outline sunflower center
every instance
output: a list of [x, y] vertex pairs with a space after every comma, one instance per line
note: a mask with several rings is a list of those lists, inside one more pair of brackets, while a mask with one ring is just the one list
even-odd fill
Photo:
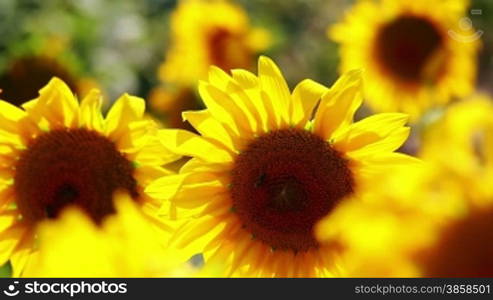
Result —
[[425, 276], [432, 277], [489, 277], [493, 276], [493, 262], [491, 258], [493, 251], [493, 234], [491, 229], [493, 228], [493, 208], [473, 213], [468, 217], [452, 224], [442, 232], [441, 236], [433, 248], [421, 253], [420, 260], [423, 266]]
[[400, 17], [382, 27], [376, 37], [375, 50], [377, 60], [385, 71], [396, 77], [404, 82], [413, 84], [418, 84], [428, 80], [435, 80], [442, 67], [441, 62], [436, 54], [439, 49], [443, 46], [443, 39], [442, 34], [434, 24], [425, 18], [410, 15]]
[[134, 166], [116, 148], [114, 143], [96, 132], [84, 129], [61, 129], [45, 133], [34, 139], [22, 153], [16, 167], [16, 173], [14, 179], [14, 187], [17, 198], [18, 207], [26, 221], [30, 223], [35, 223], [45, 218], [56, 218], [61, 211], [68, 205], [75, 205], [83, 209], [96, 223], [100, 223], [105, 216], [114, 212], [112, 197], [114, 192], [118, 189], [125, 189], [135, 199], [138, 195], [136, 182], [133, 176]]
[[50, 57], [37, 57], [25, 57], [15, 60], [0, 78], [0, 89], [2, 89], [2, 99], [6, 99], [11, 103], [18, 106], [29, 100], [36, 98], [40, 89], [46, 85], [52, 77], [56, 76], [63, 80], [73, 91], [75, 87], [74, 79], [64, 67]]
[[352, 174], [348, 166], [348, 162], [324, 140], [308, 131], [295, 129], [284, 129], [271, 132], [254, 140], [236, 159], [232, 173], [231, 192], [234, 210], [238, 215], [244, 227], [256, 238], [276, 249], [291, 250], [295, 252], [304, 251], [320, 246], [314, 236], [313, 231], [315, 224], [322, 218], [330, 213], [342, 198], [352, 193], [354, 183]]
[[282, 211], [296, 211], [301, 210], [306, 202], [306, 194], [304, 189], [301, 183], [294, 177], [288, 177], [284, 178], [274, 178], [273, 182], [266, 182], [271, 187], [268, 191], [268, 196], [270, 199], [269, 208], [270, 206], [273, 210]]

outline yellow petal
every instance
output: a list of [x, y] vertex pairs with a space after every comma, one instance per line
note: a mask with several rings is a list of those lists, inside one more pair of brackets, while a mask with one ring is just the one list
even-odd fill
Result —
[[79, 105], [70, 88], [61, 80], [55, 77], [43, 88], [40, 90], [40, 94], [37, 102], [30, 108], [26, 107], [26, 109], [29, 113], [29, 116], [37, 122], [42, 118], [48, 120], [50, 128], [58, 128], [62, 127], [71, 128], [78, 126], [78, 115]]
[[86, 128], [99, 132], [103, 132], [103, 122], [104, 120], [101, 112], [102, 100], [102, 96], [100, 91], [94, 89], [81, 101], [80, 110], [80, 125]]
[[234, 69], [231, 71], [233, 79], [239, 83], [243, 88], [247, 89], [251, 89], [259, 87], [259, 81], [257, 77], [252, 73], [248, 71], [241, 69]]
[[208, 78], [210, 83], [224, 91], [225, 90], [226, 90], [229, 83], [232, 79], [226, 72], [219, 68], [215, 66], [211, 66], [209, 69], [209, 74]]
[[352, 122], [354, 114], [361, 104], [362, 102], [362, 85], [361, 72], [356, 70], [357, 71], [351, 71], [341, 76], [340, 78], [323, 96], [315, 116], [314, 125], [314, 133], [325, 139], [329, 139], [338, 129], [342, 129]]
[[251, 236], [244, 234], [236, 241], [234, 247], [235, 247], [234, 252], [235, 257], [233, 259], [232, 263], [230, 267], [232, 272], [233, 272], [241, 267], [244, 263], [248, 264], [248, 261], [245, 260], [247, 254], [251, 249], [253, 243], [252, 240]]
[[242, 109], [224, 92], [209, 83], [204, 82], [200, 82], [199, 87], [199, 92], [205, 104], [212, 116], [235, 132], [239, 132], [242, 135], [251, 135], [253, 130], [247, 117]]
[[207, 172], [219, 174], [222, 173], [227, 173], [229, 174], [231, 168], [230, 164], [218, 163], [204, 163], [203, 160], [197, 158], [193, 158], [188, 161], [180, 168], [180, 172], [196, 172], [200, 171], [203, 172]]
[[[9, 148], [10, 149], [10, 153], [14, 152], [13, 149], [22, 147], [23, 146], [20, 146], [25, 144], [23, 140], [19, 134], [14, 134], [6, 131], [0, 130], [0, 146], [4, 146]], [[5, 151], [0, 151], [3, 157], [5, 155]], [[2, 160], [0, 157], [0, 161]]]
[[105, 132], [107, 136], [111, 136], [114, 141], [118, 140], [128, 129], [130, 123], [142, 119], [145, 109], [145, 102], [143, 99], [125, 94], [115, 102], [109, 111], [106, 120], [106, 127]]
[[293, 92], [293, 99], [291, 120], [293, 124], [297, 125], [302, 126], [311, 118], [315, 107], [317, 103], [321, 98], [323, 94], [329, 90], [328, 88], [312, 80], [306, 79], [299, 83], [295, 88]]
[[[0, 184], [0, 210], [4, 210], [7, 205], [11, 203], [14, 199], [15, 198], [15, 194], [13, 186], [5, 185], [5, 186]], [[4, 216], [0, 216], [0, 230], [1, 232], [2, 228], [6, 228], [5, 222], [7, 221], [2, 217]], [[7, 227], [10, 226], [9, 224]], [[8, 217], [11, 218], [13, 217]]]
[[181, 248], [185, 247], [199, 239], [202, 239], [217, 230], [213, 230], [220, 224], [218, 218], [207, 216], [205, 216], [198, 219], [190, 222], [178, 230], [174, 235], [172, 242], [176, 247]]
[[414, 166], [419, 165], [423, 163], [422, 161], [416, 158], [402, 153], [393, 152], [380, 155], [376, 155], [369, 157], [365, 158], [365, 160], [361, 161], [357, 164], [355, 164], [353, 169], [358, 181], [367, 184], [371, 185], [374, 180], [383, 174], [390, 171], [395, 170], [396, 167], [408, 165]]
[[26, 114], [24, 111], [13, 105], [5, 101], [0, 100], [0, 130], [4, 130], [13, 133], [17, 133], [19, 124], [18, 123], [21, 119], [25, 118]]
[[186, 208], [196, 208], [209, 203], [218, 201], [223, 202], [222, 199], [228, 199], [228, 191], [224, 184], [218, 180], [203, 182], [192, 184], [187, 184], [183, 185], [172, 201], [179, 207]]
[[359, 149], [348, 153], [349, 156], [353, 157], [357, 157], [361, 159], [365, 157], [371, 156], [383, 153], [391, 153], [401, 147], [407, 139], [411, 129], [407, 127], [403, 127], [393, 132], [387, 136], [377, 141]]
[[143, 165], [145, 166], [140, 166], [136, 168], [134, 172], [134, 176], [138, 183], [143, 186], [147, 186], [152, 182], [158, 178], [160, 178], [164, 176], [172, 175], [173, 173], [172, 172], [157, 165]]
[[209, 110], [203, 110], [201, 111], [186, 111], [182, 113], [183, 119], [187, 121], [203, 136], [212, 140], [215, 140], [229, 149], [233, 150], [235, 149], [232, 138], [234, 134], [229, 128], [225, 127], [219, 122], [211, 116]]
[[135, 153], [140, 156], [148, 156], [147, 150], [140, 154], [141, 149], [146, 148], [152, 149], [157, 148], [157, 152], [162, 147], [156, 137], [158, 130], [157, 124], [152, 120], [143, 118], [129, 123], [126, 129], [122, 128], [121, 133], [117, 136], [113, 134], [109, 138], [115, 141], [119, 150], [126, 153]]
[[247, 71], [239, 69], [231, 70], [234, 80], [238, 86], [234, 90], [230, 88], [228, 91], [236, 101], [242, 102], [256, 121], [256, 132], [260, 133], [264, 133], [268, 131], [268, 126], [270, 122], [275, 123], [274, 120], [269, 120], [269, 115], [264, 100], [261, 95], [259, 79], [253, 74]]
[[12, 267], [12, 277], [20, 277], [25, 270], [26, 266], [32, 261], [33, 257], [37, 252], [33, 250], [33, 236], [32, 232], [26, 232], [26, 230], [21, 228], [17, 228], [19, 236], [23, 236], [17, 243], [17, 245], [10, 258], [10, 260]]
[[200, 253], [202, 253], [206, 245], [212, 240], [220, 234], [224, 227], [224, 224], [217, 224], [219, 223], [217, 218], [209, 217], [205, 217], [197, 220], [190, 221], [185, 223], [176, 230], [170, 242], [170, 246], [180, 248], [180, 251], [185, 253], [191, 256]]
[[171, 151], [180, 155], [196, 157], [206, 162], [231, 162], [233, 158], [231, 154], [225, 150], [218, 147], [204, 138], [185, 130], [175, 129], [164, 129], [159, 131], [158, 135], [163, 145]]
[[[404, 126], [408, 120], [408, 115], [400, 113], [383, 113], [368, 117], [351, 125], [347, 130], [339, 136], [335, 138], [334, 145], [335, 148], [343, 152], [350, 152], [366, 148], [376, 143], [387, 144], [388, 148], [385, 150], [388, 152], [392, 152], [402, 145], [409, 135], [409, 128], [405, 128]], [[393, 145], [388, 143], [393, 140]]]
[[13, 210], [7, 211], [4, 210], [0, 216], [0, 232], [4, 232], [4, 231], [8, 230], [8, 228], [14, 225], [18, 219], [19, 215], [18, 212]]
[[211, 67], [209, 74], [209, 80], [214, 86], [218, 87], [231, 98], [232, 101], [242, 110], [246, 117], [249, 124], [249, 130], [256, 132], [263, 130], [265, 122], [265, 110], [263, 109], [263, 105], [259, 105], [261, 102], [260, 97], [252, 91], [248, 91], [250, 88], [243, 86], [222, 70], [216, 67]]
[[154, 198], [164, 200], [168, 200], [173, 198], [179, 190], [182, 185], [183, 185], [184, 181], [189, 174], [175, 174], [173, 175], [164, 176], [154, 181], [146, 187], [145, 192], [147, 194]]
[[278, 126], [288, 125], [290, 113], [289, 108], [291, 100], [290, 92], [287, 84], [281, 72], [275, 63], [271, 59], [261, 55], [258, 62], [258, 70], [261, 89], [266, 92], [267, 97], [266, 101], [272, 105], [271, 117], [275, 119]]
[[[119, 147], [120, 151], [127, 153], [129, 159], [136, 162], [140, 165], [157, 166], [161, 166], [175, 161], [181, 158], [181, 155], [171, 152], [165, 147], [157, 136], [157, 130], [146, 130], [141, 133], [140, 137], [145, 137], [145, 139], [138, 139], [135, 132], [131, 131], [132, 134], [127, 135], [129, 141], [128, 145], [123, 145], [120, 143]], [[126, 147], [129, 151], [124, 151]]]
[[0, 235], [0, 264], [4, 265], [3, 264], [10, 259], [13, 254], [15, 249], [19, 243], [22, 238], [25, 231], [25, 228], [19, 224], [13, 225], [14, 220], [11, 219], [12, 215], [2, 215], [0, 218], [0, 224], [1, 228]]

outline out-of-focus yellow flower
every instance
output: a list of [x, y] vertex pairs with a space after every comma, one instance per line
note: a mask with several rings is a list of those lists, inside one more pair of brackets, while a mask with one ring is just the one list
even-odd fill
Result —
[[493, 127], [490, 126], [493, 124], [492, 112], [493, 114], [493, 106], [491, 98], [485, 95], [475, 95], [464, 101], [450, 107], [441, 119], [430, 127], [429, 131], [425, 132], [423, 146], [421, 152], [423, 158], [434, 162], [450, 174], [455, 174], [455, 176], [460, 176], [460, 181], [464, 182], [464, 188], [469, 190], [469, 192], [479, 191], [485, 188], [489, 190], [487, 182], [493, 182], [493, 156], [491, 156], [493, 147]]
[[183, 111], [200, 109], [201, 107], [200, 103], [195, 94], [194, 90], [190, 88], [180, 87], [170, 87], [160, 86], [153, 89], [149, 97], [149, 101], [153, 111], [161, 118], [163, 123], [168, 127], [173, 128], [193, 129], [188, 124], [183, 121], [181, 114]]
[[187, 129], [191, 129], [181, 118], [181, 111], [186, 110], [197, 110], [203, 108], [200, 101], [195, 94], [195, 87], [198, 81], [207, 77], [208, 70], [211, 65], [215, 65], [225, 70], [236, 68], [244, 68], [249, 69], [254, 66], [256, 54], [270, 46], [270, 36], [264, 29], [252, 27], [247, 14], [241, 7], [229, 1], [223, 0], [181, 0], [171, 16], [171, 36], [170, 47], [166, 54], [165, 60], [159, 68], [158, 75], [162, 82], [162, 86], [155, 88], [148, 99], [153, 110], [159, 114], [169, 126]]
[[126, 190], [148, 215], [153, 215], [160, 203], [143, 193], [144, 188], [150, 181], [170, 173], [161, 166], [178, 158], [176, 154], [168, 152], [157, 139], [157, 124], [144, 117], [145, 103], [142, 99], [125, 94], [115, 102], [105, 118], [101, 112], [102, 97], [99, 91], [93, 90], [79, 103], [66, 84], [54, 77], [41, 91], [38, 98], [23, 104], [21, 109], [0, 99], [0, 250], [0, 259], [2, 263], [10, 259], [13, 266], [13, 276], [19, 276], [33, 253], [37, 251], [35, 229], [41, 221], [58, 217], [59, 213], [68, 205], [74, 205], [82, 209], [97, 225], [107, 216], [115, 211], [112, 200], [113, 193], [118, 189]]
[[[378, 114], [353, 124], [353, 115], [362, 102], [360, 72], [354, 71], [342, 76], [330, 89], [310, 80], [303, 80], [291, 93], [278, 67], [269, 58], [261, 57], [258, 62], [259, 76], [238, 68], [229, 75], [215, 66], [210, 69], [209, 80], [200, 84], [199, 91], [207, 110], [183, 112], [184, 119], [188, 120], [201, 135], [181, 130], [162, 129], [160, 135], [171, 151], [193, 158], [180, 169], [180, 174], [156, 180], [146, 190], [151, 196], [171, 201], [178, 217], [192, 215], [191, 219], [178, 229], [169, 243], [192, 254], [203, 252], [208, 263], [224, 262], [227, 267], [223, 276], [298, 277], [334, 276], [341, 273], [337, 259], [340, 249], [337, 238], [320, 242], [312, 231], [319, 220], [337, 214], [345, 197], [367, 186], [375, 176], [391, 165], [407, 164], [413, 161], [411, 157], [393, 152], [408, 138], [409, 128], [404, 126], [408, 116], [398, 113]], [[346, 230], [336, 223], [335, 231]]]
[[[346, 233], [344, 245], [349, 249], [346, 259], [349, 263], [348, 276], [402, 276], [425, 277], [491, 277], [493, 273], [493, 264], [491, 260], [493, 249], [493, 237], [490, 230], [493, 225], [493, 191], [490, 186], [493, 181], [493, 122], [491, 118], [493, 107], [492, 101], [481, 97], [453, 105], [435, 125], [425, 138], [421, 155], [427, 163], [417, 168], [403, 168], [390, 174], [376, 183], [375, 194], [367, 195], [361, 202], [366, 205], [360, 208], [365, 213], [360, 216], [360, 220], [375, 220], [364, 228], [368, 239], [364, 242]], [[352, 226], [348, 232], [357, 230]]]
[[183, 257], [174, 249], [165, 247], [167, 232], [155, 230], [147, 216], [143, 214], [139, 208], [129, 196], [117, 196], [115, 200], [116, 214], [107, 217], [99, 227], [87, 215], [75, 207], [68, 207], [57, 220], [44, 221], [39, 227], [39, 251], [32, 257], [23, 274], [26, 277], [178, 277], [191, 276], [199, 272], [190, 265], [183, 262]]
[[[422, 276], [412, 258], [420, 250], [433, 239], [434, 235], [432, 229], [434, 224], [438, 223], [446, 217], [455, 214], [461, 202], [459, 187], [454, 186], [452, 182], [445, 180], [439, 182], [435, 180], [438, 175], [434, 173], [434, 169], [424, 163], [412, 166], [393, 168], [373, 182], [372, 190], [356, 195], [354, 199], [347, 199], [344, 206], [340, 209], [341, 213], [319, 223], [317, 234], [321, 240], [333, 239], [336, 233], [341, 245], [345, 250], [341, 258], [341, 264], [345, 266], [343, 275], [349, 277], [417, 277]], [[344, 231], [334, 233], [334, 224], [343, 227]]]
[[2, 98], [7, 99], [11, 103], [19, 106], [23, 103], [36, 98], [39, 89], [46, 85], [52, 77], [62, 78], [71, 89], [76, 90], [77, 88], [76, 80], [72, 73], [55, 59], [47, 56], [29, 56], [17, 58], [11, 61], [8, 67], [0, 78], [0, 87], [2, 90]]
[[424, 139], [422, 157], [434, 163], [440, 172], [434, 182], [450, 179], [460, 192], [462, 202], [457, 205], [456, 214], [434, 226], [435, 239], [418, 254], [418, 262], [424, 276], [471, 277], [493, 277], [493, 263], [490, 256], [493, 251], [493, 236], [490, 229], [493, 225], [493, 149], [493, 103], [491, 98], [483, 95], [478, 95], [470, 99], [452, 106]]
[[94, 88], [100, 88], [97, 82], [92, 78], [80, 75], [75, 69], [71, 63], [60, 58], [64, 52], [69, 48], [68, 41], [61, 37], [53, 36], [48, 38], [40, 44], [40, 48], [32, 53], [26, 53], [19, 56], [12, 57], [0, 76], [0, 88], [2, 91], [2, 99], [6, 99], [11, 103], [19, 106], [24, 103], [37, 97], [38, 91], [50, 81], [52, 77], [57, 77], [61, 79], [82, 98], [86, 95]]
[[328, 36], [340, 44], [341, 62], [340, 68], [342, 72], [356, 68], [364, 68], [369, 78], [365, 83], [365, 92], [370, 106], [377, 111], [400, 111], [409, 113], [414, 120], [431, 107], [445, 104], [454, 96], [464, 96], [471, 92], [474, 87], [476, 72], [476, 54], [481, 42], [471, 26], [465, 26], [464, 21], [468, 0], [442, 0], [433, 2], [433, 9], [430, 9], [430, 2], [426, 0], [360, 0], [349, 12], [344, 21], [329, 28]]
[[198, 80], [206, 78], [209, 66], [215, 65], [225, 70], [236, 68], [251, 68], [254, 64], [255, 54], [268, 46], [270, 38], [266, 31], [260, 28], [252, 28], [247, 15], [241, 7], [228, 1], [222, 0], [181, 0], [171, 17], [171, 43], [170, 48], [166, 55], [166, 59], [159, 69], [159, 78], [164, 82], [187, 86], [195, 86]]

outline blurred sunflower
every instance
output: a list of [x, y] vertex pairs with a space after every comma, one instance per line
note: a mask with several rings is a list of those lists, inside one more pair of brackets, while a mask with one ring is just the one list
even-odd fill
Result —
[[163, 248], [161, 241], [163, 237], [157, 236], [148, 220], [129, 197], [121, 195], [116, 197], [115, 204], [117, 213], [106, 218], [101, 226], [96, 226], [88, 216], [74, 207], [66, 209], [58, 220], [51, 220], [43, 222], [39, 230], [40, 250], [22, 274], [26, 277], [152, 277], [191, 276], [197, 272], [191, 266], [183, 263], [179, 254], [171, 248]]
[[[493, 224], [493, 192], [490, 185], [493, 180], [493, 122], [490, 117], [493, 112], [493, 105], [490, 100], [481, 97], [453, 105], [438, 122], [425, 138], [421, 156], [428, 163], [420, 168], [403, 168], [378, 182], [374, 194], [361, 201], [366, 204], [365, 213], [359, 215], [359, 220], [375, 220], [358, 229], [367, 233], [366, 243], [361, 243], [357, 238], [346, 235], [346, 245], [352, 249], [351, 262], [352, 269], [348, 272], [349, 276], [476, 277], [491, 277], [493, 273], [491, 254], [493, 250], [493, 237], [490, 229]], [[349, 231], [356, 232], [358, 226], [352, 226]], [[447, 155], [443, 155], [443, 149], [447, 149]], [[392, 246], [392, 252], [384, 251]], [[330, 223], [320, 227], [329, 228]]]
[[49, 57], [35, 56], [30, 57], [23, 57], [13, 60], [8, 68], [0, 78], [0, 87], [2, 90], [2, 98], [9, 99], [10, 103], [20, 106], [24, 102], [31, 100], [37, 97], [39, 89], [46, 85], [52, 77], [58, 77], [63, 79], [71, 89], [75, 90], [76, 86], [74, 79], [70, 72], [63, 67], [56, 61]]
[[368, 97], [368, 103], [375, 111], [400, 111], [409, 113], [414, 120], [431, 107], [444, 104], [454, 96], [464, 96], [471, 92], [474, 87], [476, 74], [476, 56], [480, 43], [477, 39], [464, 40], [456, 37], [474, 37], [474, 29], [461, 23], [468, 5], [468, 0], [443, 0], [434, 2], [433, 10], [429, 8], [430, 3], [426, 0], [359, 0], [347, 15], [344, 21], [329, 28], [328, 33], [329, 37], [340, 44], [341, 61], [340, 68], [342, 72], [357, 68], [364, 68], [369, 78], [365, 85], [365, 93]]
[[167, 127], [176, 128], [180, 128], [192, 130], [191, 126], [190, 126], [184, 122], [181, 116], [181, 112], [188, 110], [199, 109], [201, 106], [193, 90], [189, 88], [175, 88], [162, 86], [158, 86], [152, 90], [149, 99], [151, 107], [156, 116], [163, 120], [163, 122]]
[[[459, 200], [457, 188], [452, 186], [446, 181], [436, 182], [434, 169], [424, 163], [416, 166], [401, 166], [391, 169], [374, 181], [372, 190], [353, 198], [347, 199], [339, 211], [330, 218], [323, 219], [316, 228], [316, 236], [322, 241], [329, 241], [337, 238], [344, 251], [340, 258], [340, 263], [345, 266], [343, 276], [348, 277], [420, 277], [421, 273], [411, 259], [423, 245], [429, 242], [433, 236], [431, 222], [439, 222], [443, 219], [437, 216], [451, 214]], [[339, 231], [334, 225], [345, 228]], [[434, 191], [427, 188], [433, 186]]]
[[265, 30], [251, 26], [247, 14], [240, 6], [225, 0], [181, 0], [171, 17], [171, 36], [170, 47], [166, 55], [166, 59], [159, 68], [158, 76], [164, 85], [151, 92], [150, 101], [153, 109], [165, 115], [165, 119], [170, 126], [183, 128], [184, 124], [181, 119], [181, 110], [186, 109], [201, 109], [202, 105], [195, 95], [194, 88], [198, 80], [206, 78], [209, 67], [214, 64], [225, 70], [236, 68], [244, 68], [249, 69], [254, 66], [256, 54], [267, 48], [270, 43], [270, 38]]
[[54, 77], [62, 79], [72, 90], [76, 91], [79, 95], [84, 96], [93, 88], [99, 87], [94, 80], [90, 78], [81, 76], [75, 69], [74, 65], [68, 61], [60, 58], [68, 48], [67, 42], [63, 38], [52, 37], [39, 44], [39, 48], [35, 51], [24, 53], [10, 58], [0, 76], [0, 86], [2, 98], [15, 105], [19, 106], [28, 101], [37, 97], [39, 90], [43, 87]]
[[[493, 101], [488, 97], [480, 95], [451, 107], [444, 116], [425, 138], [421, 157], [434, 162], [439, 171], [436, 181], [449, 180], [456, 186], [456, 190], [460, 191], [461, 200], [456, 206], [455, 214], [434, 226], [433, 230], [435, 234], [434, 239], [416, 256], [419, 266], [425, 276], [469, 277], [493, 277], [493, 263], [490, 256], [493, 251], [493, 236], [489, 229], [493, 224], [493, 191], [490, 186], [493, 181], [493, 121], [490, 117], [493, 113]], [[443, 155], [443, 149], [447, 149], [447, 159]]]
[[1, 242], [0, 261], [4, 262], [10, 259], [13, 266], [13, 276], [19, 276], [36, 248], [35, 228], [41, 220], [56, 218], [65, 207], [72, 204], [81, 208], [97, 225], [107, 216], [115, 211], [111, 196], [118, 188], [127, 191], [135, 201], [139, 203], [150, 216], [159, 203], [144, 194], [143, 189], [151, 180], [169, 173], [160, 166], [176, 159], [176, 155], [166, 151], [156, 139], [157, 125], [144, 117], [145, 104], [143, 100], [125, 94], [115, 102], [104, 119], [100, 110], [102, 98], [98, 90], [93, 90], [79, 103], [66, 84], [54, 77], [39, 93], [39, 97], [24, 104], [20, 108], [0, 100], [0, 196]]
[[209, 66], [215, 65], [225, 70], [236, 68], [248, 68], [253, 67], [255, 54], [268, 46], [269, 40], [267, 33], [263, 29], [251, 27], [247, 14], [240, 6], [225, 0], [182, 0], [178, 5], [171, 17], [171, 45], [166, 55], [166, 59], [159, 69], [159, 78], [164, 82], [168, 82], [186, 86], [195, 85], [198, 80], [206, 78]]
[[410, 129], [404, 126], [408, 116], [398, 113], [379, 114], [353, 124], [353, 115], [361, 103], [361, 73], [354, 71], [344, 75], [329, 89], [311, 80], [302, 81], [291, 94], [281, 72], [270, 59], [262, 56], [259, 60], [259, 77], [240, 69], [232, 70], [232, 77], [217, 67], [210, 68], [209, 81], [200, 83], [199, 92], [208, 109], [184, 112], [183, 117], [191, 123], [200, 135], [181, 130], [164, 129], [159, 134], [172, 152], [193, 157], [180, 169], [180, 174], [156, 180], [145, 190], [154, 197], [172, 200], [177, 216], [193, 217], [175, 232], [169, 243], [192, 253], [203, 252], [207, 263], [222, 262], [229, 266], [225, 276], [259, 276], [263, 277], [304, 276], [331, 276], [339, 273], [336, 256], [340, 249], [336, 239], [322, 244], [314, 235], [314, 227], [319, 220], [336, 212], [344, 198], [365, 188], [370, 179], [389, 165], [411, 163], [413, 158], [394, 152], [407, 138]]
[[[489, 96], [478, 94], [468, 98], [449, 107], [441, 118], [426, 131], [423, 136], [423, 143], [420, 156], [427, 160], [432, 161], [444, 169], [450, 170], [450, 174], [462, 175], [466, 188], [485, 179], [486, 171], [493, 171], [493, 164], [492, 157], [488, 155], [491, 145], [489, 145], [493, 127], [488, 127], [492, 122], [491, 115], [493, 111], [493, 101]], [[443, 149], [447, 149], [447, 155], [443, 155]]]

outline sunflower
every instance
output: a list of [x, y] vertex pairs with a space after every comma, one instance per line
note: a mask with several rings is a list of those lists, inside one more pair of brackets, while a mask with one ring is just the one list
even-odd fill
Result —
[[[15, 51], [16, 55], [7, 58], [4, 69], [2, 69], [0, 76], [0, 86], [2, 99], [6, 99], [11, 103], [19, 106], [24, 103], [37, 97], [38, 91], [48, 83], [52, 77], [57, 77], [64, 81], [71, 89], [75, 91], [81, 96], [85, 96], [92, 88], [98, 88], [98, 85], [93, 78], [82, 76], [77, 66], [77, 59], [73, 57], [69, 50], [68, 41], [62, 37], [52, 36], [43, 39], [41, 42], [37, 43], [35, 49], [31, 50], [25, 50], [20, 54]], [[21, 49], [34, 47], [28, 44], [21, 47]]]
[[471, 26], [465, 26], [462, 21], [469, 1], [444, 0], [433, 2], [433, 9], [429, 9], [429, 0], [360, 0], [348, 13], [344, 21], [330, 27], [328, 31], [329, 37], [340, 44], [341, 62], [340, 68], [342, 72], [357, 68], [364, 68], [367, 73], [368, 80], [365, 85], [365, 93], [368, 98], [368, 103], [375, 111], [401, 111], [410, 114], [412, 119], [416, 119], [428, 109], [445, 104], [454, 96], [461, 97], [471, 92], [474, 87], [476, 72], [476, 55], [480, 43]]
[[[493, 251], [493, 237], [489, 229], [493, 224], [493, 193], [491, 186], [493, 179], [493, 121], [490, 117], [493, 113], [493, 104], [490, 98], [482, 95], [478, 95], [468, 100], [452, 106], [425, 138], [421, 157], [433, 162], [438, 170], [438, 176], [434, 178], [435, 182], [450, 181], [458, 192], [461, 201], [457, 203], [453, 214], [438, 224], [433, 224], [434, 239], [421, 250], [416, 256], [416, 260], [422, 272], [426, 276], [469, 277], [493, 277], [493, 264], [490, 256]], [[447, 149], [447, 160], [443, 156], [443, 149]]]
[[152, 90], [149, 96], [149, 103], [154, 115], [160, 118], [167, 127], [174, 128], [179, 128], [193, 130], [187, 123], [183, 122], [181, 115], [181, 112], [187, 110], [192, 110], [201, 109], [202, 105], [197, 98], [194, 90], [187, 87], [180, 87], [173, 88], [169, 86], [158, 86]]
[[117, 213], [106, 218], [101, 226], [97, 226], [88, 216], [75, 207], [71, 207], [65, 210], [57, 220], [49, 220], [42, 223], [39, 229], [40, 248], [32, 262], [28, 265], [23, 273], [24, 277], [154, 277], [189, 276], [197, 272], [189, 265], [182, 262], [180, 254], [170, 248], [164, 248], [162, 243], [163, 237], [158, 236], [147, 218], [128, 195], [121, 194], [116, 197], [115, 205]]
[[[491, 141], [492, 128], [491, 114], [493, 111], [493, 100], [488, 96], [480, 94], [476, 94], [471, 97], [449, 107], [441, 118], [427, 130], [423, 136], [423, 144], [420, 156], [435, 163], [445, 170], [449, 170], [449, 174], [461, 175], [465, 188], [479, 184], [476, 189], [483, 185], [483, 180], [487, 181], [492, 179], [493, 163], [492, 157], [488, 155], [490, 153], [492, 145], [487, 144]], [[447, 149], [447, 156], [443, 155], [443, 149]]]
[[146, 213], [151, 215], [159, 203], [144, 194], [143, 189], [149, 182], [168, 173], [161, 165], [176, 159], [176, 155], [166, 151], [156, 137], [157, 127], [155, 123], [144, 118], [145, 104], [143, 100], [126, 94], [117, 100], [104, 119], [100, 110], [102, 98], [99, 91], [93, 90], [79, 103], [66, 84], [54, 77], [39, 93], [39, 97], [18, 107], [0, 100], [0, 180], [1, 208], [0, 212], [1, 226], [0, 231], [2, 247], [0, 261], [11, 260], [14, 276], [19, 276], [32, 255], [37, 251], [36, 228], [41, 221], [56, 218], [66, 206], [72, 204], [81, 208], [95, 224], [101, 224], [104, 218], [115, 211], [112, 199], [113, 192], [118, 189], [126, 190]]
[[312, 231], [319, 220], [336, 212], [344, 198], [366, 188], [370, 179], [389, 165], [411, 163], [413, 158], [394, 152], [408, 137], [409, 128], [404, 126], [408, 116], [398, 113], [381, 114], [353, 123], [353, 115], [361, 103], [361, 74], [357, 71], [346, 73], [329, 89], [311, 80], [301, 81], [291, 94], [280, 70], [269, 58], [261, 57], [258, 64], [259, 76], [240, 69], [232, 70], [232, 77], [217, 67], [211, 67], [208, 81], [199, 83], [199, 91], [207, 110], [183, 112], [183, 116], [201, 135], [181, 130], [162, 129], [159, 134], [172, 152], [193, 157], [182, 168], [179, 174], [158, 179], [145, 190], [154, 197], [171, 201], [176, 217], [191, 218], [175, 232], [169, 243], [192, 253], [203, 252], [207, 263], [224, 262], [229, 266], [223, 276], [329, 276], [338, 274], [337, 255], [340, 249], [336, 240], [320, 243]]
[[[436, 182], [436, 170], [425, 162], [416, 166], [400, 166], [389, 170], [373, 182], [372, 190], [354, 197], [348, 198], [337, 214], [319, 222], [316, 232], [317, 237], [322, 241], [338, 239], [341, 246], [345, 249], [340, 258], [340, 263], [345, 266], [343, 276], [348, 277], [419, 277], [423, 275], [414, 263], [413, 258], [434, 236], [432, 224], [438, 224], [447, 216], [452, 216], [460, 200], [457, 187], [452, 185], [447, 181]], [[335, 224], [345, 229], [343, 231], [334, 229]]]
[[171, 46], [166, 55], [166, 59], [159, 69], [159, 78], [165, 82], [188, 86], [196, 84], [197, 80], [206, 78], [209, 65], [215, 65], [226, 70], [233, 68], [247, 68], [253, 65], [254, 55], [267, 47], [269, 40], [266, 32], [259, 28], [252, 28], [247, 15], [241, 7], [228, 1], [218, 0], [181, 0], [171, 17]]
[[0, 78], [0, 87], [2, 90], [2, 98], [9, 99], [9, 102], [18, 106], [25, 102], [36, 98], [40, 88], [47, 84], [52, 77], [62, 78], [71, 89], [76, 90], [76, 80], [69, 70], [64, 67], [53, 58], [46, 56], [28, 56], [18, 58], [13, 60]]
[[[490, 229], [493, 224], [493, 193], [491, 189], [493, 178], [493, 124], [491, 117], [493, 110], [493, 103], [484, 97], [480, 97], [452, 105], [425, 137], [423, 147], [420, 155], [427, 163], [420, 168], [404, 168], [379, 181], [374, 193], [363, 200], [367, 207], [364, 214], [359, 215], [359, 220], [376, 220], [364, 227], [368, 237], [366, 245], [346, 234], [346, 244], [351, 250], [347, 258], [352, 260], [349, 276], [475, 277], [491, 277], [493, 273], [491, 254], [493, 250], [493, 237]], [[448, 155], [442, 155], [445, 148]], [[391, 252], [383, 250], [392, 248]]]
[[152, 109], [170, 126], [190, 130], [191, 128], [181, 120], [181, 111], [186, 110], [198, 110], [204, 107], [196, 96], [195, 87], [198, 80], [206, 78], [209, 66], [215, 65], [225, 70], [236, 68], [245, 68], [250, 69], [254, 64], [256, 53], [267, 48], [270, 42], [269, 36], [264, 29], [251, 27], [248, 16], [240, 6], [225, 0], [181, 0], [172, 15], [171, 20], [171, 36], [170, 47], [166, 55], [166, 59], [159, 68], [158, 76], [162, 84], [151, 92], [149, 99]]

